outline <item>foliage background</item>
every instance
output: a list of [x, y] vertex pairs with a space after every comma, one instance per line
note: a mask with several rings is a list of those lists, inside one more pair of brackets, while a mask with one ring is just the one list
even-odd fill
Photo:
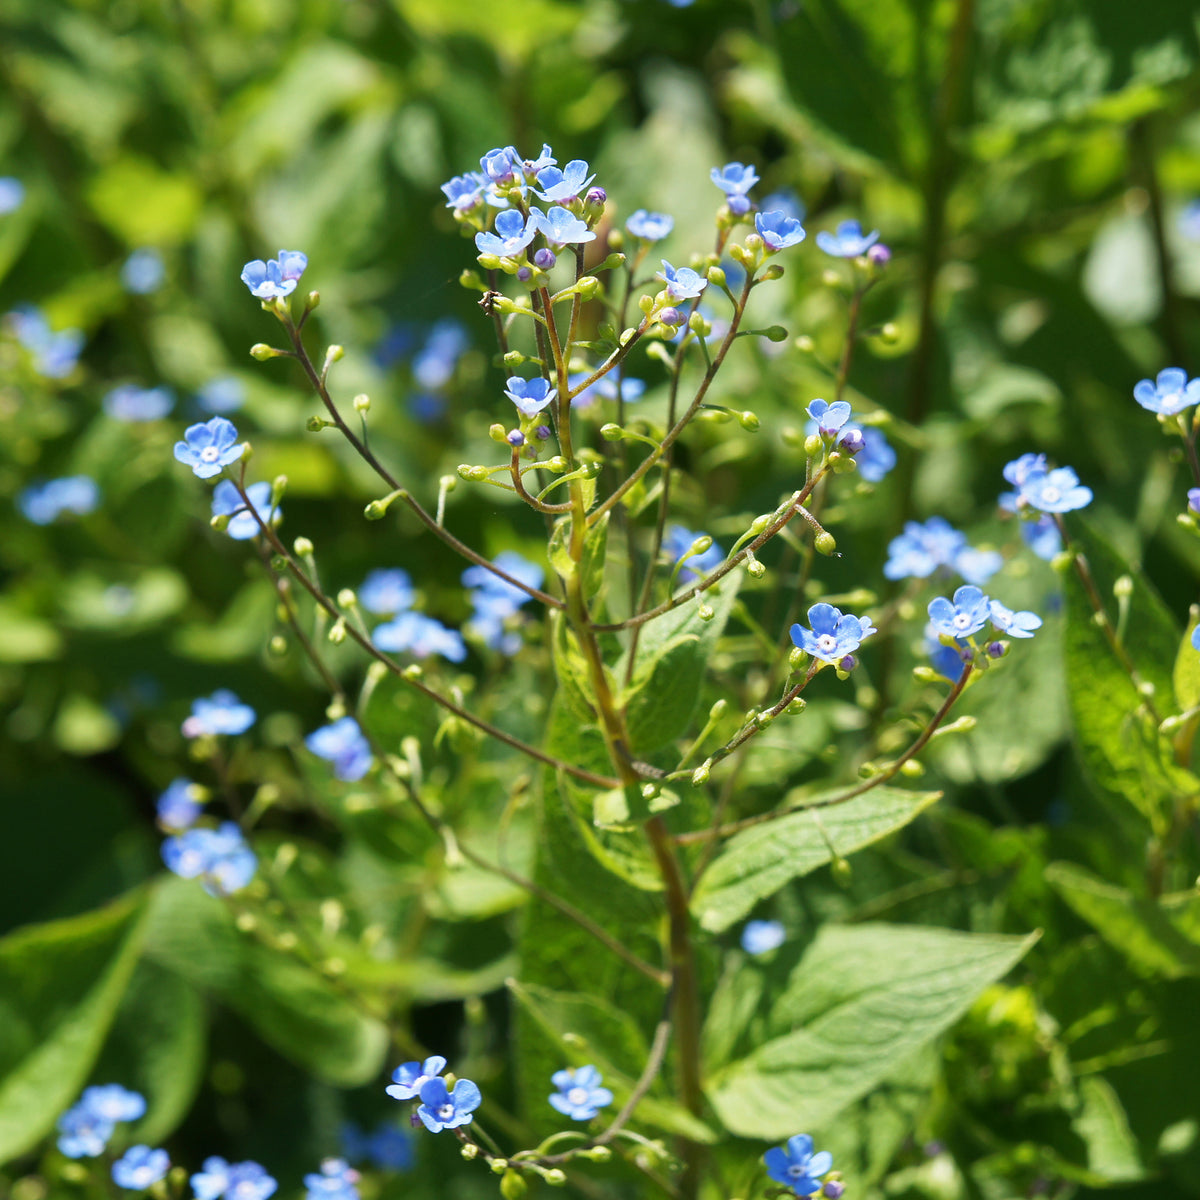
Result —
[[[97, 908], [160, 875], [153, 798], [188, 762], [178, 725], [193, 697], [228, 685], [259, 708], [261, 736], [232, 769], [281, 789], [263, 838], [304, 847], [291, 903], [315, 920], [322, 896], [345, 893], [364, 925], [384, 925], [420, 1039], [460, 1038], [482, 1084], [504, 1087], [506, 1003], [497, 989], [511, 969], [519, 896], [472, 878], [453, 894], [428, 838], [390, 835], [296, 754], [300, 735], [322, 721], [324, 696], [295, 657], [267, 657], [275, 603], [253, 555], [207, 528], [207, 496], [169, 453], [203, 383], [233, 373], [244, 383], [259, 476], [288, 475], [285, 534], [312, 537], [328, 587], [356, 585], [371, 566], [406, 565], [418, 578], [429, 611], [457, 624], [468, 615], [455, 561], [402, 518], [382, 530], [356, 515], [376, 492], [345, 446], [302, 429], [314, 405], [291, 370], [249, 362], [246, 348], [273, 332], [236, 278], [243, 262], [288, 246], [307, 250], [323, 338], [347, 346], [338, 391], [373, 395], [372, 443], [426, 495], [460, 462], [485, 461], [500, 379], [483, 321], [455, 280], [470, 256], [443, 210], [438, 185], [495, 144], [541, 145], [591, 161], [622, 215], [642, 206], [675, 214], [677, 255], [712, 217], [708, 167], [735, 157], [758, 164], [767, 190], [794, 187], [807, 206], [809, 230], [859, 214], [896, 252], [887, 281], [872, 293], [868, 324], [895, 322], [895, 337], [866, 337], [851, 380], [860, 397], [893, 413], [902, 465], [884, 486], [831, 519], [846, 557], [821, 569], [828, 592], [877, 585], [877, 565], [903, 517], [939, 513], [980, 540], [1004, 538], [993, 513], [1002, 464], [1032, 447], [1074, 466], [1100, 497], [1089, 518], [1128, 562], [1141, 562], [1182, 629], [1200, 550], [1175, 520], [1186, 488], [1184, 465], [1129, 396], [1133, 383], [1167, 365], [1196, 367], [1200, 241], [1184, 236], [1178, 217], [1200, 188], [1196, 21], [1183, 4], [1015, 0], [819, 0], [803, 5], [514, 0], [497, 9], [460, 0], [50, 0], [9, 0], [0, 19], [0, 162], [29, 187], [24, 207], [0, 221], [0, 310], [29, 301], [88, 336], [79, 371], [62, 385], [37, 376], [8, 332], [0, 335], [0, 697], [4, 835], [0, 842], [0, 930], [79, 916], [55, 946], [20, 933], [0, 944], [0, 1143], [14, 1154], [93, 1078], [132, 1068], [160, 1092], [147, 1138], [173, 1135], [175, 1161], [256, 1156], [293, 1185], [345, 1115], [376, 1119], [385, 1035], [325, 988], [202, 922], [179, 889], [160, 887], [134, 947], [123, 911]], [[898, 839], [856, 857], [848, 883], [821, 871], [778, 901], [800, 945], [820, 920], [917, 922], [980, 932], [1043, 933], [1007, 987], [993, 989], [921, 1070], [927, 1088], [893, 1082], [822, 1131], [862, 1186], [896, 1196], [1052, 1194], [1194, 1195], [1200, 1183], [1194, 1080], [1198, 954], [1187, 889], [1197, 874], [1192, 833], [1169, 872], [1184, 915], [1165, 932], [1105, 887], [1143, 896], [1149, 821], [1072, 749], [1065, 694], [1106, 694], [1079, 654], [1066, 681], [1051, 629], [1025, 665], [978, 698], [980, 727], [929, 765], [949, 796]], [[841, 313], [814, 250], [791, 263], [772, 319], [815, 339], [817, 354], [741, 355], [723, 383], [763, 418], [757, 438], [716, 428], [688, 448], [704, 486], [681, 496], [681, 511], [719, 536], [790, 488], [803, 459], [783, 433], [828, 381], [814, 363], [837, 355]], [[414, 416], [412, 375], [373, 352], [396, 326], [456, 314], [475, 342], [434, 421]], [[812, 776], [827, 746], [851, 747], [861, 718], [842, 694], [811, 712], [811, 742], [777, 746], [747, 774], [748, 803]], [[537, 547], [542, 531], [527, 513], [461, 486], [449, 499], [453, 527], [489, 552]], [[40, 529], [22, 519], [11, 500], [35, 476], [92, 473], [105, 499], [96, 515]], [[501, 685], [490, 662], [460, 680], [537, 731], [545, 709], [534, 681], [545, 652], [535, 645]], [[103, 415], [100, 397], [118, 381], [171, 385], [181, 399], [170, 421], [125, 426]], [[96, 1038], [68, 1044], [41, 1076], [24, 1076], [31, 1045], [55, 1043], [61, 1006], [94, 980]], [[168, 283], [150, 296], [129, 296], [118, 276], [128, 252], [150, 244], [164, 255]], [[461, 804], [463, 821], [487, 826], [505, 795], [498, 782]], [[514, 857], [532, 857], [533, 824], [516, 818]], [[437, 896], [429, 930], [412, 918], [412, 896]], [[433, 731], [433, 717], [412, 710], [396, 732]], [[492, 1181], [466, 1171], [455, 1194], [489, 1191]], [[1055, 591], [1050, 572], [1027, 581], [1031, 602]]]

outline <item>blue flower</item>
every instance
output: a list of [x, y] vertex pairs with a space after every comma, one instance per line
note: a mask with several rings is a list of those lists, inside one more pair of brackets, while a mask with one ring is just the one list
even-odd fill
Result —
[[821, 399], [815, 399], [806, 408], [807, 414], [817, 422], [819, 431], [824, 437], [831, 438], [841, 430], [850, 419], [851, 405], [845, 401], [835, 401], [832, 405]]
[[239, 698], [229, 689], [218, 689], [208, 698], [198, 698], [193, 702], [191, 714], [182, 724], [183, 736], [190, 738], [206, 734], [215, 735], [237, 735], [246, 731], [255, 723], [256, 714], [253, 708], [240, 702]]
[[934, 628], [931, 624], [925, 630], [925, 649], [931, 661], [932, 668], [940, 675], [953, 683], [957, 682], [961, 677], [971, 656], [970, 647], [958, 640], [952, 645], [946, 645], [940, 640]]
[[409, 574], [401, 568], [373, 569], [358, 590], [359, 604], [368, 611], [378, 615], [392, 615], [410, 608], [416, 597]]
[[202, 806], [195, 796], [196, 785], [189, 779], [180, 777], [174, 780], [161, 794], [156, 803], [156, 809], [159, 827], [171, 833], [180, 833], [192, 826], [202, 811]]
[[408, 1100], [418, 1096], [423, 1085], [429, 1081], [440, 1076], [445, 1068], [447, 1060], [441, 1056], [430, 1056], [422, 1062], [412, 1061], [402, 1064], [393, 1071], [392, 1077], [393, 1083], [385, 1089], [387, 1094], [397, 1100]]
[[[463, 570], [461, 578], [463, 585], [488, 595], [492, 600], [504, 602], [513, 612], [532, 598], [528, 593], [505, 580], [484, 566], [476, 564]], [[495, 557], [495, 565], [509, 575], [533, 588], [540, 588], [545, 578], [544, 569], [539, 565], [526, 559], [516, 551], [504, 551]]]
[[774, 252], [802, 242], [806, 236], [806, 232], [798, 219], [789, 216], [782, 211], [758, 212], [755, 216], [755, 229], [767, 247]]
[[910, 577], [925, 578], [942, 568], [954, 571], [976, 584], [984, 582], [1003, 564], [1002, 556], [994, 552], [976, 550], [968, 545], [964, 534], [950, 526], [943, 518], [935, 516], [923, 523], [906, 522], [903, 533], [891, 541], [888, 548], [889, 557], [884, 567], [885, 577], [892, 580]]
[[219, 1156], [211, 1156], [203, 1161], [202, 1171], [191, 1175], [190, 1180], [195, 1200], [217, 1200], [229, 1186], [231, 1164]]
[[860, 477], [865, 481], [871, 483], [878, 483], [895, 467], [897, 460], [896, 453], [880, 430], [869, 425], [860, 430], [864, 441], [864, 448], [855, 455]]
[[626, 223], [626, 229], [633, 236], [649, 242], [653, 242], [665, 239], [672, 232], [674, 225], [674, 218], [667, 214], [639, 209], [630, 215]]
[[26, 189], [22, 182], [14, 177], [0, 177], [0, 215], [6, 215], [20, 208], [24, 201]]
[[238, 433], [236, 427], [224, 417], [214, 416], [206, 422], [192, 425], [185, 432], [184, 440], [176, 442], [174, 449], [175, 458], [180, 462], [191, 466], [197, 477], [204, 479], [220, 474], [223, 468], [237, 461], [245, 450], [245, 444], [237, 444]]
[[965, 545], [955, 556], [950, 565], [966, 582], [977, 585], [985, 584], [1003, 565], [1003, 557], [999, 552], [992, 550], [983, 550]]
[[213, 413], [223, 413], [237, 410], [243, 405], [245, 398], [245, 390], [240, 380], [233, 376], [224, 376], [213, 379], [203, 386], [197, 394], [197, 400], [201, 407]]
[[36, 482], [23, 490], [18, 497], [18, 506], [25, 517], [35, 524], [46, 525], [55, 521], [64, 511], [84, 516], [95, 509], [99, 501], [99, 490], [95, 482], [89, 477], [80, 475]]
[[813, 1140], [808, 1134], [799, 1134], [789, 1138], [785, 1148], [773, 1147], [764, 1154], [763, 1159], [771, 1179], [789, 1188], [798, 1196], [809, 1196], [821, 1188], [820, 1178], [831, 1170], [833, 1163], [832, 1155], [827, 1150], [813, 1154]]
[[601, 1074], [593, 1064], [573, 1069], [563, 1069], [553, 1073], [552, 1082], [559, 1091], [549, 1096], [549, 1102], [556, 1111], [575, 1120], [590, 1120], [598, 1114], [598, 1110], [613, 1103], [613, 1092], [603, 1087]]
[[367, 1139], [367, 1157], [378, 1167], [391, 1170], [409, 1170], [413, 1166], [414, 1158], [413, 1138], [407, 1130], [397, 1125], [385, 1123], [379, 1126]]
[[117, 1083], [107, 1085], [95, 1085], [85, 1088], [78, 1105], [113, 1123], [138, 1120], [146, 1113], [146, 1099], [139, 1093], [125, 1088]]
[[102, 400], [105, 411], [113, 418], [128, 422], [144, 422], [160, 419], [169, 413], [174, 406], [175, 398], [170, 388], [164, 387], [146, 389], [130, 384], [119, 386], [109, 391]]
[[957, 639], [969, 637], [983, 628], [989, 621], [991, 614], [989, 598], [975, 585], [964, 585], [955, 591], [952, 601], [944, 597], [937, 597], [928, 604], [928, 614], [936, 635]]
[[760, 180], [754, 166], [737, 162], [729, 162], [722, 168], [713, 168], [709, 174], [713, 183], [724, 192], [731, 212], [741, 215], [749, 211], [750, 205], [747, 193]]
[[1022, 539], [1035, 555], [1047, 561], [1051, 560], [1062, 551], [1062, 538], [1052, 515], [1042, 514], [1034, 521], [1022, 521], [1020, 531]]
[[1188, 381], [1186, 371], [1172, 367], [1160, 371], [1153, 383], [1148, 379], [1140, 380], [1133, 389], [1134, 398], [1143, 408], [1165, 416], [1175, 415], [1200, 402], [1200, 378]]
[[778, 210], [800, 222], [804, 221], [807, 211], [805, 204], [792, 189], [782, 189], [763, 198], [761, 205], [762, 211], [769, 212]]
[[136, 249], [126, 260], [121, 269], [122, 282], [128, 292], [139, 295], [152, 293], [161, 286], [165, 278], [165, 267], [161, 256], [157, 250], [147, 247]]
[[343, 1159], [327, 1158], [321, 1162], [319, 1173], [310, 1173], [304, 1177], [304, 1183], [308, 1190], [306, 1200], [358, 1200], [359, 1194], [356, 1186], [361, 1176]]
[[488, 180], [481, 174], [474, 171], [455, 177], [440, 186], [447, 199], [446, 207], [454, 209], [459, 212], [466, 212], [475, 207], [482, 198]]
[[531, 210], [531, 216], [536, 220], [538, 229], [552, 245], [560, 246], [591, 241], [597, 236], [584, 221], [573, 214], [567, 209], [557, 205], [552, 207], [544, 214], [536, 207]]
[[160, 851], [165, 864], [174, 874], [186, 879], [201, 878], [206, 892], [216, 896], [229, 895], [247, 886], [257, 870], [257, 857], [246, 842], [238, 826], [232, 822], [223, 822], [217, 830], [195, 827], [164, 841]]
[[470, 344], [466, 331], [460, 322], [452, 318], [444, 318], [434, 323], [422, 347], [413, 358], [412, 365], [413, 380], [422, 388], [431, 391], [436, 391], [444, 387], [450, 380], [458, 363]]
[[480, 160], [481, 169], [485, 177], [493, 183], [499, 185], [506, 185], [515, 182], [515, 171], [519, 169], [523, 171], [523, 160], [512, 146], [489, 150]]
[[278, 259], [251, 261], [244, 266], [240, 277], [254, 296], [264, 300], [288, 297], [295, 289], [297, 282], [307, 268], [307, 256], [301, 252], [281, 250]]
[[1031, 474], [1038, 473], [1045, 473], [1047, 469], [1046, 455], [1032, 452], [1028, 452], [1006, 464], [1002, 472], [1005, 479], [1019, 489]]
[[1200, 625], [1197, 625], [1192, 632], [1190, 640], [1192, 647], [1198, 651], [1200, 651]]
[[70, 1158], [96, 1157], [103, 1153], [114, 1131], [114, 1122], [93, 1111], [83, 1104], [78, 1104], [64, 1112], [57, 1120], [58, 1133], [57, 1146], [61, 1153]]
[[421, 613], [407, 611], [401, 613], [395, 620], [376, 626], [371, 638], [378, 649], [390, 652], [409, 652], [419, 659], [435, 654], [454, 662], [460, 662], [466, 657], [466, 647], [460, 633], [447, 628], [435, 619]]
[[429, 1131], [435, 1133], [447, 1128], [452, 1129], [470, 1123], [473, 1119], [473, 1113], [481, 1103], [481, 1093], [476, 1084], [466, 1079], [458, 1079], [452, 1089], [447, 1090], [444, 1078], [436, 1077], [423, 1083], [419, 1091], [421, 1101], [416, 1114]]
[[130, 1147], [112, 1166], [112, 1179], [121, 1187], [133, 1190], [146, 1190], [165, 1176], [170, 1166], [169, 1156], [164, 1149], [151, 1149], [148, 1145], [141, 1144]]
[[357, 781], [365, 775], [373, 763], [373, 756], [370, 745], [356, 720], [350, 716], [345, 716], [329, 725], [322, 727], [305, 737], [305, 745], [314, 755], [332, 762], [336, 777], [345, 781]]
[[752, 920], [747, 922], [742, 931], [741, 944], [744, 951], [755, 956], [764, 954], [778, 948], [785, 941], [786, 933], [784, 925], [777, 920]]
[[1178, 220], [1178, 228], [1185, 238], [1192, 240], [1200, 240], [1200, 200], [1192, 200], [1181, 211]]
[[868, 235], [863, 234], [861, 224], [856, 220], [847, 220], [840, 222], [834, 235], [822, 230], [816, 234], [816, 242], [823, 251], [832, 256], [848, 258], [857, 257], [866, 253], [879, 237], [879, 231], [873, 231]]
[[1018, 488], [1015, 499], [1017, 510], [1031, 509], [1044, 513], [1063, 513], [1080, 509], [1087, 506], [1093, 498], [1092, 489], [1080, 484], [1076, 473], [1071, 467], [1061, 467], [1050, 470], [1034, 470], [1025, 475]]
[[65, 379], [74, 370], [85, 341], [83, 332], [74, 328], [54, 332], [44, 316], [36, 307], [25, 305], [8, 313], [7, 321], [18, 340], [33, 356], [35, 370], [46, 379]]
[[[577, 393], [571, 401], [573, 409], [587, 409], [599, 399], [617, 400], [618, 396], [618, 373], [614, 370], [603, 376], [587, 388]], [[626, 403], [634, 402], [643, 395], [646, 385], [644, 381], [630, 377], [623, 377], [620, 381], [621, 396]], [[590, 371], [573, 373], [568, 378], [569, 385], [573, 390], [591, 375]]]
[[547, 166], [538, 171], [536, 178], [539, 186], [536, 193], [543, 202], [554, 203], [577, 197], [595, 178], [594, 174], [588, 176], [589, 164], [583, 160], [571, 160], [561, 169], [555, 166]]
[[[225, 531], [233, 540], [249, 540], [259, 535], [261, 531], [259, 520], [250, 512], [233, 482], [229, 480], [221, 480], [214, 489], [211, 506], [212, 516], [228, 515], [230, 519]], [[246, 493], [254, 512], [263, 523], [270, 526], [274, 518], [278, 516], [278, 509], [274, 509], [271, 504], [272, 484], [265, 480], [247, 486]]]
[[[223, 1194], [226, 1200], [265, 1200], [274, 1194], [277, 1188], [277, 1181], [258, 1163], [250, 1161], [228, 1165], [221, 1159], [207, 1159], [204, 1165], [206, 1173], [210, 1164], [220, 1164], [211, 1175], [211, 1182], [206, 1181], [203, 1196], [197, 1184], [197, 1176], [192, 1176], [192, 1184], [197, 1200], [215, 1200], [215, 1197]], [[222, 1173], [220, 1168], [224, 1168], [225, 1185], [222, 1191], [217, 1192], [211, 1191]]]
[[[690, 556], [680, 571], [679, 579], [685, 583], [700, 580], [723, 562], [725, 555], [723, 549], [714, 541], [707, 550]], [[696, 540], [707, 535], [702, 532], [693, 532], [680, 525], [673, 525], [667, 531], [662, 543], [662, 549], [673, 562], [677, 562], [687, 554]]]
[[523, 416], [532, 417], [543, 410], [555, 399], [557, 392], [547, 379], [540, 377], [528, 380], [518, 377], [511, 377], [506, 381], [505, 394], [516, 406]]
[[475, 235], [475, 242], [479, 252], [504, 257], [514, 257], [522, 253], [538, 232], [539, 226], [537, 218], [532, 214], [526, 219], [516, 209], [508, 209], [498, 213], [495, 220], [495, 232], [480, 232]]
[[811, 656], [824, 662], [836, 665], [857, 649], [865, 638], [876, 632], [869, 618], [844, 614], [834, 606], [823, 602], [812, 606], [808, 612], [810, 630], [798, 624], [791, 625], [790, 635], [794, 644]]
[[666, 283], [666, 290], [671, 300], [676, 301], [698, 297], [707, 285], [707, 280], [692, 269], [687, 267], [674, 268], [667, 260], [661, 260], [664, 270], [655, 276]]
[[1014, 638], [1029, 638], [1034, 636], [1034, 632], [1042, 626], [1042, 619], [1033, 612], [1025, 610], [1015, 612], [993, 599], [988, 606], [991, 623], [999, 631]]

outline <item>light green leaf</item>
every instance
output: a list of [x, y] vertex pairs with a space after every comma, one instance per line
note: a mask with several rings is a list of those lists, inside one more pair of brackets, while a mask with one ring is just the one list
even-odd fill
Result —
[[1200, 653], [1192, 644], [1191, 638], [1197, 626], [1197, 619], [1194, 615], [1189, 621], [1188, 626], [1180, 643], [1174, 666], [1173, 681], [1176, 702], [1181, 710], [1188, 710], [1200, 706]]
[[742, 1136], [784, 1138], [801, 1129], [827, 1124], [841, 1109], [866, 1095], [901, 1063], [960, 1018], [980, 991], [1011, 969], [1037, 938], [966, 934], [940, 929], [884, 925], [826, 926], [793, 971], [785, 991], [770, 1012], [766, 1040], [748, 1056], [720, 1070], [707, 1081], [706, 1091], [720, 1118], [731, 1131]]
[[1137, 1141], [1130, 1129], [1128, 1119], [1117, 1093], [1102, 1076], [1090, 1075], [1081, 1079], [1079, 1084], [1081, 1109], [1072, 1122], [1072, 1129], [1085, 1142], [1088, 1170], [1106, 1182], [1130, 1182], [1144, 1178], [1146, 1173], [1142, 1163]]
[[[743, 831], [734, 836], [702, 876], [692, 896], [692, 911], [703, 927], [712, 931], [723, 931], [746, 915], [754, 905], [796, 878], [807, 874], [837, 857], [847, 855], [902, 828], [942, 796], [940, 792], [911, 792], [881, 786], [846, 802], [825, 809], [797, 812]], [[815, 796], [812, 804], [820, 804], [822, 796]]]
[[62, 653], [62, 637], [53, 626], [37, 617], [20, 612], [14, 605], [0, 601], [0, 663], [33, 662], [56, 658]]

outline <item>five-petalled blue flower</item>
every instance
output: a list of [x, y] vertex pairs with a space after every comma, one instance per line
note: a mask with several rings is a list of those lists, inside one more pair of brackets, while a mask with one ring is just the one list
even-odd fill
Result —
[[206, 422], [195, 424], [187, 428], [184, 439], [175, 443], [174, 454], [176, 459], [192, 468], [197, 477], [206, 479], [220, 474], [223, 468], [236, 462], [243, 454], [246, 445], [237, 443], [238, 432], [235, 426], [224, 417], [214, 416]]
[[307, 267], [307, 257], [303, 252], [280, 250], [278, 259], [250, 261], [244, 266], [240, 277], [252, 294], [263, 300], [286, 297], [294, 291], [298, 281]]
[[466, 1079], [458, 1079], [453, 1088], [448, 1090], [444, 1078], [437, 1076], [422, 1083], [419, 1093], [421, 1102], [417, 1110], [417, 1116], [430, 1132], [437, 1133], [444, 1129], [452, 1129], [470, 1123], [482, 1099], [480, 1091], [476, 1084]]
[[610, 1105], [613, 1101], [613, 1093], [602, 1085], [601, 1073], [592, 1064], [573, 1069], [569, 1068], [553, 1072], [552, 1082], [558, 1091], [548, 1097], [549, 1102], [558, 1112], [575, 1120], [589, 1120], [596, 1116], [599, 1109]]
[[808, 610], [809, 629], [797, 624], [791, 626], [790, 633], [793, 643], [807, 654], [824, 662], [836, 665], [859, 648], [863, 640], [877, 631], [869, 618], [845, 614], [833, 606], [821, 601]]
[[370, 745], [356, 720], [351, 716], [346, 716], [316, 730], [305, 738], [305, 745], [314, 755], [332, 762], [335, 776], [343, 781], [357, 781], [365, 775], [373, 763], [373, 756]]
[[851, 258], [865, 254], [880, 236], [878, 231], [873, 231], [869, 234], [863, 234], [861, 224], [856, 220], [846, 220], [839, 223], [835, 233], [824, 231], [818, 232], [816, 236], [817, 245], [827, 254], [838, 257]]
[[831, 1170], [833, 1162], [832, 1155], [827, 1151], [813, 1153], [813, 1140], [808, 1134], [800, 1134], [789, 1138], [785, 1148], [773, 1147], [762, 1156], [770, 1178], [789, 1188], [798, 1196], [810, 1196], [821, 1188], [820, 1178]]

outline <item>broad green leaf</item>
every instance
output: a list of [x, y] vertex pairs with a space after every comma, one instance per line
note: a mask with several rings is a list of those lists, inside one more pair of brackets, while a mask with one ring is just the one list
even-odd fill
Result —
[[577, 720], [594, 724], [596, 717], [590, 699], [591, 692], [586, 661], [575, 636], [562, 613], [550, 613], [551, 641], [555, 674], [558, 684], [557, 699], [568, 707]]
[[140, 896], [131, 896], [94, 912], [65, 920], [20, 928], [0, 941], [0, 1163], [29, 1151], [53, 1126], [58, 1116], [73, 1103], [87, 1080], [133, 974], [141, 946], [144, 910]]
[[[881, 786], [850, 800], [827, 808], [797, 812], [743, 831], [733, 837], [701, 877], [692, 897], [691, 909], [705, 930], [723, 931], [746, 915], [759, 902], [796, 878], [806, 875], [839, 855], [843, 857], [886, 836], [907, 825], [941, 796], [941, 792], [912, 792]], [[812, 804], [820, 804], [822, 796], [815, 796]]]
[[1192, 892], [1163, 897], [1156, 901], [1108, 884], [1075, 865], [1059, 862], [1047, 866], [1046, 878], [1075, 912], [1096, 929], [1098, 933], [1136, 967], [1162, 977], [1171, 978], [1200, 974], [1200, 897]]
[[1139, 1148], [1118, 1095], [1111, 1085], [1101, 1076], [1091, 1075], [1083, 1078], [1079, 1084], [1080, 1110], [1072, 1122], [1073, 1131], [1085, 1142], [1087, 1168], [1105, 1183], [1129, 1182], [1144, 1178], [1147, 1173], [1142, 1163]]
[[709, 1078], [705, 1089], [720, 1118], [733, 1133], [750, 1137], [784, 1138], [799, 1130], [828, 1123], [840, 1110], [863, 1097], [908, 1058], [956, 1021], [985, 987], [1008, 972], [1035, 941], [1037, 934], [1027, 938], [967, 934], [940, 929], [884, 925], [826, 926], [792, 972], [787, 987], [770, 1012], [766, 1040], [749, 1055], [721, 1069]]
[[[644, 756], [685, 734], [700, 700], [709, 658], [723, 632], [743, 577], [741, 570], [735, 570], [700, 598], [714, 610], [710, 620], [701, 620], [696, 599], [688, 602], [642, 626], [631, 686], [621, 698], [633, 754]], [[623, 666], [616, 673], [623, 678]]]

